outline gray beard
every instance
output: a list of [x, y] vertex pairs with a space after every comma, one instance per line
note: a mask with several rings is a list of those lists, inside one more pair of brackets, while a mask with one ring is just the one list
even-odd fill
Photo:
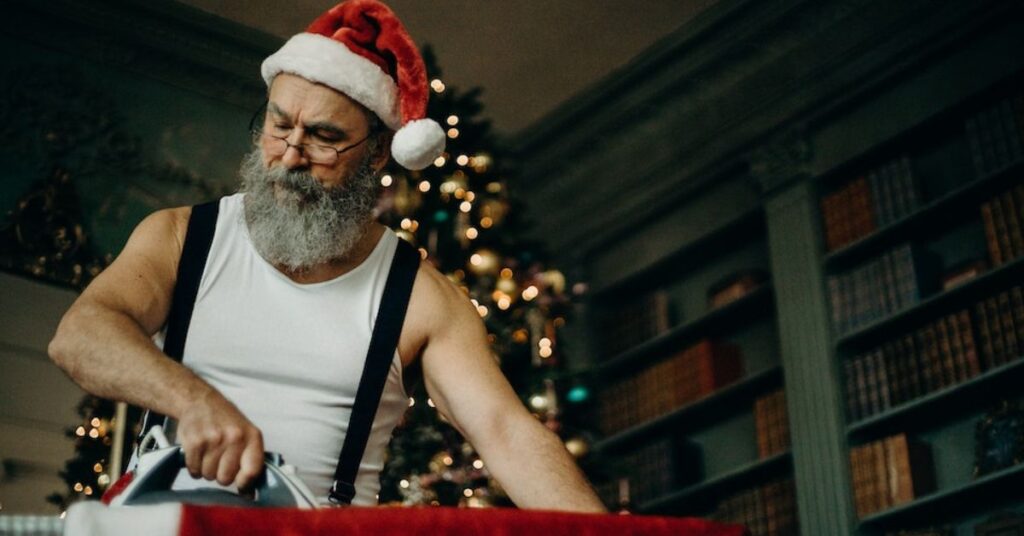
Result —
[[301, 272], [322, 264], [347, 256], [364, 236], [377, 200], [378, 186], [368, 155], [353, 174], [339, 186], [327, 190], [307, 171], [290, 171], [281, 166], [265, 167], [260, 149], [256, 149], [243, 158], [240, 170], [241, 184], [240, 191], [245, 192], [244, 203], [245, 220], [253, 245], [266, 261], [294, 272]]

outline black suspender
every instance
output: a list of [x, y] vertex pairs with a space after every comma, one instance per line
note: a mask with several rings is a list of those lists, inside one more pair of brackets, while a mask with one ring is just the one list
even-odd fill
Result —
[[420, 264], [420, 253], [412, 246], [400, 238], [391, 266], [374, 326], [368, 353], [357, 391], [348, 428], [328, 499], [335, 504], [350, 504], [355, 495], [355, 481], [371, 430], [400, 335], [415, 278]]
[[[196, 298], [215, 230], [219, 209], [219, 200], [193, 206], [177, 272], [177, 279], [168, 318], [163, 350], [166, 355], [178, 362], [182, 362], [185, 343]], [[166, 429], [167, 417], [148, 410], [144, 416], [140, 434], [140, 440], [156, 423], [162, 423]]]
[[[335, 473], [335, 480], [328, 498], [333, 504], [350, 504], [355, 495], [355, 480], [362, 460], [398, 342], [421, 257], [418, 251], [406, 241], [399, 239], [373, 329], [368, 353], [357, 391], [347, 431]], [[173, 296], [163, 352], [180, 363], [196, 298], [215, 230], [219, 205], [219, 201], [194, 206], [178, 268], [178, 277]], [[144, 418], [140, 438], [157, 422], [165, 422], [167, 417], [148, 411]]]

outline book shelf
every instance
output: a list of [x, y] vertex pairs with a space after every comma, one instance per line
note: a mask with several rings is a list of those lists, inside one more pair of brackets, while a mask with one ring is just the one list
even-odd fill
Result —
[[[596, 482], [627, 478], [639, 498], [632, 506], [636, 512], [710, 516], [728, 520], [734, 515], [755, 516], [746, 506], [725, 511], [719, 506], [729, 493], [757, 493], [779, 479], [791, 478], [791, 456], [787, 453], [761, 453], [757, 431], [756, 400], [784, 388], [783, 371], [779, 363], [778, 337], [775, 322], [775, 293], [770, 276], [763, 206], [753, 203], [716, 225], [702, 225], [707, 231], [673, 247], [643, 268], [595, 287], [587, 307], [595, 321], [593, 340], [607, 338], [615, 323], [601, 322], [603, 314], [617, 314], [638, 300], [660, 310], [659, 329], [627, 347], [605, 353], [605, 358], [588, 373], [602, 390], [602, 396], [626, 396], [606, 394], [615, 386], [630, 382], [696, 348], [712, 348], [701, 355], [703, 366], [715, 370], [730, 359], [731, 348], [741, 356], [742, 374], [715, 381], [713, 387], [680, 404], [674, 403], [655, 415], [630, 421], [624, 428], [607, 431], [590, 449], [600, 459], [628, 460], [625, 465], [650, 462], [635, 454], [667, 440], [686, 444], [685, 453], [701, 470], [657, 489], [657, 493], [636, 491], [633, 474], [590, 474]], [[733, 274], [749, 274], [759, 282], [724, 305], [711, 306], [711, 293]], [[718, 188], [728, 191], [749, 180], [744, 176], [725, 179]], [[637, 397], [657, 397], [659, 388], [637, 384]], [[670, 463], [664, 463], [665, 471], [679, 471]], [[690, 462], [674, 461], [690, 470]], [[678, 383], [660, 387], [674, 389]], [[643, 298], [657, 293], [658, 299]]]
[[[1024, 244], [1010, 232], [1024, 221], [1024, 206], [1015, 207], [1014, 192], [1024, 181], [1024, 101], [1017, 74], [876, 145], [864, 154], [817, 179], [820, 212], [817, 223], [830, 240], [819, 260], [832, 313], [832, 348], [841, 389], [845, 386], [847, 416], [843, 440], [849, 452], [850, 496], [856, 507], [854, 531], [861, 535], [881, 535], [942, 525], [963, 532], [1000, 508], [1018, 506], [1024, 498], [1024, 465], [1006, 467], [979, 478], [973, 478], [976, 425], [999, 400], [1019, 404], [1024, 368], [1016, 333], [1024, 331], [1024, 309], [1014, 308], [1012, 291], [1024, 280]], [[904, 182], [917, 190], [917, 204], [885, 219], [886, 205], [914, 205], [903, 200], [881, 197], [883, 170], [897, 160], [914, 175]], [[855, 238], [836, 246], [836, 198], [853, 202], [860, 196], [867, 217], [853, 225]], [[889, 268], [888, 250], [910, 243], [909, 269]], [[913, 288], [913, 299], [891, 308], [892, 285]], [[894, 438], [921, 446], [917, 454], [891, 451]], [[957, 284], [938, 285], [960, 271], [967, 264], [975, 272]]]
[[792, 456], [789, 452], [777, 454], [771, 457], [754, 461], [691, 486], [686, 487], [654, 500], [639, 505], [636, 510], [641, 513], [661, 515], [668, 514], [676, 515], [687, 512], [698, 512], [709, 509], [717, 497], [762, 481], [785, 474], [791, 470]]

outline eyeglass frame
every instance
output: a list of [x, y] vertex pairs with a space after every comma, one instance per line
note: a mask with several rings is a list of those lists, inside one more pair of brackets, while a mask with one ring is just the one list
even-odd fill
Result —
[[[249, 132], [255, 137], [267, 136], [276, 140], [284, 142], [286, 146], [282, 155], [286, 152], [289, 147], [294, 147], [302, 154], [309, 158], [311, 163], [323, 165], [332, 165], [336, 164], [341, 154], [367, 141], [374, 133], [372, 129], [364, 138], [348, 146], [341, 149], [326, 145], [307, 143], [293, 144], [289, 143], [286, 137], [279, 137], [264, 131], [262, 126], [256, 127], [256, 121], [267, 109], [268, 101], [264, 101], [251, 118], [249, 124]], [[313, 162], [312, 157], [303, 148], [307, 146], [316, 147], [335, 151], [336, 155], [331, 163], [322, 162]]]

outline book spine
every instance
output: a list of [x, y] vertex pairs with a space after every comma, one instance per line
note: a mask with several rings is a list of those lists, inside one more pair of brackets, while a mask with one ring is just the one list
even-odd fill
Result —
[[892, 405], [892, 400], [891, 379], [888, 373], [888, 367], [882, 349], [878, 348], [873, 353], [875, 364], [878, 375], [879, 407], [881, 411], [889, 409]]
[[827, 277], [827, 286], [829, 293], [829, 299], [831, 310], [832, 323], [837, 333], [843, 333], [842, 312], [842, 308], [840, 284], [840, 276], [833, 275]]
[[1024, 292], [1020, 286], [1015, 286], [1009, 291], [1010, 297], [1013, 320], [1015, 326], [1019, 350], [1022, 353], [1024, 353], [1024, 348], [1020, 348], [1024, 343]]
[[1010, 240], [1007, 221], [998, 197], [990, 199], [994, 224], [997, 238], [1003, 261], [1007, 262], [1011, 260], [1015, 257]]
[[867, 502], [867, 488], [866, 473], [865, 469], [866, 465], [866, 450], [865, 446], [851, 447], [849, 456], [850, 460], [851, 482], [853, 491], [855, 510], [858, 518], [863, 518], [869, 514], [869, 510]]
[[1005, 351], [1004, 337], [1003, 333], [1001, 320], [999, 312], [998, 301], [996, 297], [991, 297], [985, 300], [985, 308], [987, 315], [989, 332], [992, 345], [992, 362], [994, 366], [1000, 366], [1004, 364], [1008, 361]]
[[858, 419], [864, 419], [870, 415], [870, 397], [868, 389], [868, 372], [866, 362], [866, 354], [855, 357], [854, 362], [855, 377], [857, 384], [857, 411]]
[[999, 311], [1000, 323], [1002, 328], [1004, 341], [1004, 354], [1007, 362], [1017, 359], [1021, 354], [1021, 350], [1017, 336], [1017, 329], [1014, 323], [1012, 306], [1010, 300], [1010, 294], [1007, 290], [999, 294], [997, 298]]
[[986, 202], [982, 204], [981, 209], [988, 251], [993, 267], [997, 267], [1003, 264], [1003, 254], [997, 234], [991, 202]]
[[876, 170], [872, 170], [868, 173], [867, 178], [871, 195], [871, 204], [875, 218], [878, 227], [883, 227], [889, 223], [882, 209], [881, 201], [882, 193], [879, 174]]
[[884, 310], [889, 314], [894, 313], [900, 310], [901, 306], [899, 298], [896, 271], [894, 266], [893, 255], [888, 252], [880, 257], [880, 261], [882, 266], [882, 283], [884, 288], [885, 306]]
[[925, 335], [926, 349], [929, 363], [932, 369], [932, 374], [938, 389], [945, 388], [950, 384], [947, 380], [944, 363], [941, 356], [939, 340], [935, 324], [929, 324], [925, 329]]
[[879, 376], [877, 364], [873, 352], [869, 352], [865, 358], [865, 372], [868, 389], [868, 415], [875, 415], [881, 411], [881, 401], [879, 383]]
[[759, 459], [763, 459], [769, 456], [770, 449], [768, 442], [767, 401], [765, 397], [759, 397], [755, 402], [755, 421], [757, 442], [758, 454]]
[[958, 382], [966, 380], [972, 377], [964, 347], [964, 339], [957, 314], [952, 314], [947, 317], [947, 328], [950, 339], [951, 349], [957, 374], [957, 378]]
[[907, 383], [908, 399], [914, 399], [919, 397], [926, 393], [926, 389], [923, 383], [921, 373], [913, 354], [912, 335], [907, 335], [897, 339], [895, 345], [896, 350], [898, 357], [902, 363], [907, 377]]
[[961, 378], [955, 362], [955, 356], [952, 348], [951, 337], [947, 318], [943, 317], [935, 321], [937, 339], [939, 348], [939, 355], [942, 365], [944, 381], [946, 385], [953, 385], [959, 382]]
[[880, 166], [877, 170], [880, 183], [881, 201], [880, 205], [883, 216], [882, 219], [887, 223], [891, 223], [896, 219], [896, 215], [893, 202], [894, 198], [892, 190], [892, 183], [888, 168], [885, 166]]
[[857, 358], [852, 358], [843, 362], [843, 375], [845, 388], [844, 392], [846, 395], [846, 418], [847, 422], [857, 422], [860, 418], [860, 407], [857, 398], [857, 372], [854, 363]]
[[992, 333], [988, 326], [988, 309], [983, 299], [974, 305], [975, 324], [978, 328], [978, 344], [980, 351], [978, 356], [981, 360], [981, 370], [988, 370], [995, 366], [995, 357], [992, 345]]
[[896, 357], [894, 345], [890, 342], [886, 342], [878, 352], [882, 357], [884, 363], [889, 393], [889, 399], [890, 407], [895, 406], [903, 402], [907, 399], [907, 391], [905, 383], [906, 375], [900, 368], [900, 363]]
[[872, 457], [872, 465], [875, 473], [872, 478], [874, 486], [873, 487], [875, 511], [884, 510], [888, 508], [893, 504], [890, 498], [890, 494], [887, 462], [885, 452], [885, 445], [883, 440], [871, 442], [873, 452]]
[[964, 357], [969, 378], [979, 375], [981, 371], [981, 363], [969, 312], [966, 309], [961, 311], [957, 315], [957, 323], [959, 328], [959, 332], [962, 342]]
[[929, 356], [926, 350], [927, 344], [924, 327], [914, 333], [911, 343], [913, 350], [913, 354], [922, 376], [925, 387], [925, 392], [931, 392], [939, 388], [937, 379], [933, 376], [933, 369], [931, 366]]
[[1021, 222], [1018, 216], [1018, 212], [1012, 189], [1000, 195], [1000, 198], [1004, 216], [1007, 223], [1009, 239], [1013, 258], [1017, 258], [1024, 254], [1024, 234], [1022, 234]]

